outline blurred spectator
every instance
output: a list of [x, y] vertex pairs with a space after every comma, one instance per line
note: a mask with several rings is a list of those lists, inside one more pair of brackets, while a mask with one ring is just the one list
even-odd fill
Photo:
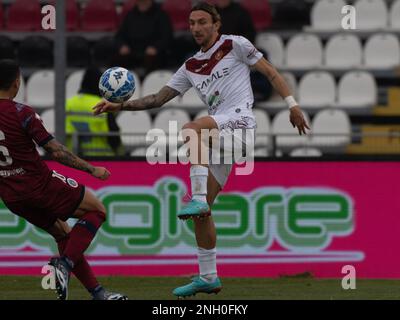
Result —
[[220, 32], [223, 34], [228, 34], [244, 36], [253, 43], [255, 39], [256, 33], [254, 25], [251, 17], [249, 13], [238, 3], [233, 2], [232, 0], [215, 0], [215, 4], [217, 9], [221, 16], [222, 26]]
[[142, 67], [146, 69], [146, 72], [165, 67], [169, 50], [173, 37], [173, 31], [171, 23], [167, 14], [163, 11], [159, 5], [152, 0], [138, 0], [134, 8], [127, 13], [117, 33], [116, 37], [119, 47], [118, 65], [130, 68]]
[[91, 133], [93, 136], [81, 136], [79, 142], [79, 153], [83, 156], [109, 156], [124, 155], [124, 152], [120, 136], [95, 136], [100, 133], [119, 132], [119, 128], [116, 122], [114, 114], [110, 113], [93, 118], [92, 107], [101, 101], [98, 86], [99, 80], [102, 74], [99, 69], [91, 67], [87, 69], [84, 75], [79, 92], [77, 95], [67, 100], [66, 105], [66, 132], [68, 136], [67, 141], [67, 145], [71, 150], [73, 146], [73, 140], [71, 135], [75, 132], [86, 133]]

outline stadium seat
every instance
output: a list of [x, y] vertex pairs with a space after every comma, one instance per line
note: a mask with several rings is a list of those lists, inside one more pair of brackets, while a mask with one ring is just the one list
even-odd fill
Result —
[[241, 0], [240, 2], [243, 7], [248, 11], [252, 18], [255, 27], [257, 31], [261, 31], [266, 29], [271, 26], [272, 22], [272, 17], [271, 8], [268, 0]]
[[357, 15], [356, 25], [358, 30], [365, 31], [370, 30], [385, 29], [388, 24], [388, 9], [384, 0], [358, 0], [354, 5]]
[[197, 94], [197, 93], [194, 88], [191, 88], [185, 93], [181, 99], [180, 103], [181, 107], [186, 108], [200, 108], [205, 106], [205, 105], [200, 99]]
[[53, 42], [49, 39], [43, 36], [38, 36], [34, 35], [24, 38], [19, 44], [18, 55], [18, 59], [21, 66], [24, 67], [44, 68], [44, 69], [53, 67]]
[[133, 157], [145, 157], [146, 155], [147, 148], [136, 148], [129, 154]]
[[342, 108], [346, 108], [350, 111], [354, 111], [358, 110], [362, 112], [365, 112], [371, 109], [371, 107], [375, 106], [377, 102], [377, 85], [374, 77], [370, 73], [361, 71], [353, 71], [345, 74], [340, 80], [338, 86], [338, 102], [337, 106]]
[[[80, 9], [76, 0], [67, 0], [66, 5], [66, 27], [67, 31], [76, 31], [80, 29]], [[56, 0], [51, 0], [53, 1], [48, 1], [48, 3], [55, 6], [56, 4]]]
[[331, 106], [335, 104], [336, 98], [336, 85], [334, 77], [328, 72], [311, 72], [303, 76], [299, 84], [298, 92], [299, 102], [301, 106], [308, 110], [311, 109], [317, 110], [322, 108]]
[[14, 100], [17, 102], [23, 103], [24, 104], [26, 100], [26, 85], [23, 77], [21, 77], [20, 80], [20, 86], [19, 91], [17, 95]]
[[[287, 108], [287, 104], [286, 103], [278, 93], [274, 90], [272, 97], [267, 101], [262, 103], [257, 104], [261, 107], [266, 108], [270, 111], [279, 110]], [[291, 90], [293, 96], [297, 98], [298, 94], [297, 83], [295, 76], [292, 73], [288, 72], [282, 72], [281, 74], [284, 78], [288, 85]]]
[[75, 71], [69, 75], [69, 76], [66, 81], [66, 99], [68, 99], [78, 94], [84, 74], [85, 70], [81, 70]]
[[390, 27], [395, 30], [400, 30], [400, 0], [395, 0], [392, 4], [390, 11], [390, 15], [389, 22]]
[[54, 86], [55, 76], [53, 70], [42, 70], [33, 73], [29, 79], [27, 83], [26, 92], [26, 100], [27, 104], [37, 109], [54, 108], [54, 102], [55, 90]]
[[84, 37], [78, 36], [71, 36], [67, 38], [67, 63], [68, 67], [78, 68], [82, 68], [87, 67], [90, 63], [91, 57], [90, 46], [88, 41]]
[[342, 151], [351, 141], [351, 132], [352, 132], [350, 119], [346, 112], [342, 110], [330, 109], [320, 111], [314, 118], [312, 125], [312, 146], [316, 147], [326, 152], [330, 151], [335, 152]]
[[290, 157], [320, 157], [323, 155], [322, 151], [316, 148], [296, 148], [298, 149], [294, 149], [290, 154]]
[[267, 149], [271, 147], [272, 146], [271, 141], [271, 123], [268, 115], [265, 111], [258, 109], [253, 109], [253, 112], [255, 116], [257, 125], [255, 144], [255, 148], [257, 149], [259, 147], [263, 147]]
[[15, 50], [14, 45], [12, 40], [6, 36], [1, 35], [0, 38], [0, 60], [3, 59], [15, 59]]
[[25, 31], [27, 32], [32, 31], [37, 31], [41, 29], [41, 23], [42, 19], [41, 12], [41, 6], [37, 0], [17, 0], [11, 4], [8, 10], [7, 25], [7, 31]]
[[4, 21], [5, 23], [4, 14], [3, 5], [1, 1], [0, 2], [0, 29], [1, 31], [4, 27]]
[[343, 0], [320, 0], [315, 2], [312, 8], [311, 13], [311, 26], [313, 30], [324, 31], [330, 31], [341, 30], [342, 28], [341, 22], [343, 17], [342, 13], [342, 9], [347, 3]]
[[362, 45], [360, 39], [356, 35], [348, 34], [339, 34], [330, 38], [325, 48], [325, 64], [327, 68], [334, 69], [341, 69], [356, 68], [362, 65], [363, 50]]
[[174, 31], [187, 30], [189, 29], [188, 17], [190, 13], [192, 5], [190, 0], [165, 0], [163, 3], [162, 8], [166, 11], [170, 18]]
[[201, 111], [197, 114], [195, 116], [194, 120], [195, 120], [205, 117], [209, 115], [208, 112], [208, 110], [203, 110]]
[[[153, 128], [161, 129], [162, 130], [167, 133], [170, 132], [169, 124], [170, 121], [176, 121], [177, 123], [177, 132], [179, 132], [186, 123], [190, 122], [190, 118], [187, 112], [183, 110], [175, 109], [165, 109], [157, 114], [156, 118], [154, 120]], [[170, 131], [173, 133], [174, 133], [174, 131]]]
[[121, 132], [121, 139], [125, 147], [142, 146], [146, 145], [146, 135], [148, 131], [152, 129], [151, 117], [147, 111], [141, 111], [137, 112], [127, 112], [119, 114], [116, 120]]
[[55, 134], [55, 113], [54, 109], [51, 109], [43, 111], [40, 116], [48, 132], [52, 134]]
[[367, 40], [364, 51], [365, 57], [365, 64], [367, 68], [376, 69], [391, 69], [395, 67], [400, 65], [400, 45], [399, 40], [396, 35], [390, 34], [374, 34]]
[[130, 70], [135, 79], [135, 86], [136, 88], [134, 94], [132, 96], [129, 100], [134, 100], [142, 97], [141, 92], [142, 94], [142, 85], [140, 79], [140, 78], [136, 72], [132, 70]]
[[[147, 75], [143, 82], [142, 87], [142, 96], [145, 96], [156, 93], [163, 87], [167, 84], [166, 83], [170, 80], [173, 75], [172, 71], [160, 70], [158, 71], [154, 71]], [[178, 97], [172, 100], [166, 104], [167, 106], [176, 105], [180, 105]]]
[[87, 4], [83, 11], [82, 22], [82, 27], [84, 31], [116, 31], [118, 24], [118, 19], [115, 4], [113, 0], [90, 0]]
[[136, 3], [139, 0], [127, 0], [125, 1], [124, 1], [119, 17], [119, 22], [121, 23], [124, 19], [129, 11], [133, 9], [135, 7]]
[[[283, 110], [277, 114], [274, 118], [272, 122], [272, 132], [276, 137], [276, 146], [283, 151], [289, 151], [296, 147], [304, 147], [310, 145], [310, 139], [308, 135], [306, 137], [305, 135], [299, 136], [297, 128], [293, 128], [293, 127], [289, 120], [290, 116], [290, 110]], [[308, 124], [310, 125], [309, 117], [304, 111], [303, 113]]]
[[283, 41], [279, 35], [270, 33], [259, 33], [256, 38], [255, 43], [256, 47], [268, 53], [268, 59], [274, 66], [279, 67], [283, 66], [284, 64], [285, 50]]
[[309, 34], [301, 34], [293, 36], [289, 41], [286, 50], [286, 63], [287, 67], [294, 69], [307, 69], [320, 67], [322, 65], [323, 57], [323, 50], [321, 40], [317, 36]]

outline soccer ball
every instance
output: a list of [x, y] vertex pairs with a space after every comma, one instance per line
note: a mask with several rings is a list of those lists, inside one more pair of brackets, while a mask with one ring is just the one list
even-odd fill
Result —
[[130, 99], [135, 91], [135, 79], [131, 72], [124, 68], [119, 67], [115, 67], [109, 69], [104, 72], [100, 79], [99, 84], [99, 91], [103, 98], [110, 102], [117, 103], [121, 103]]

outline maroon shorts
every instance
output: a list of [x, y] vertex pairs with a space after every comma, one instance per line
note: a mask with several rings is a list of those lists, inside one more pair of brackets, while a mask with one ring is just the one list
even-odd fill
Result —
[[53, 173], [49, 181], [41, 191], [40, 195], [22, 201], [12, 202], [5, 202], [5, 205], [15, 214], [25, 219], [32, 224], [45, 230], [54, 225], [58, 218], [65, 221], [71, 217], [80, 205], [85, 195], [85, 187], [74, 180], [54, 172]]

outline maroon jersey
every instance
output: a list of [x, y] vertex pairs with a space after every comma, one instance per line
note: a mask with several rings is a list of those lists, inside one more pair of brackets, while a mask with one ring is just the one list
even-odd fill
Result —
[[53, 136], [47, 132], [40, 118], [31, 107], [8, 100], [0, 99], [0, 197], [6, 202], [11, 202], [23, 200], [30, 198], [41, 193], [51, 177], [52, 172], [41, 158], [36, 149], [35, 142], [41, 147], [53, 139]]

